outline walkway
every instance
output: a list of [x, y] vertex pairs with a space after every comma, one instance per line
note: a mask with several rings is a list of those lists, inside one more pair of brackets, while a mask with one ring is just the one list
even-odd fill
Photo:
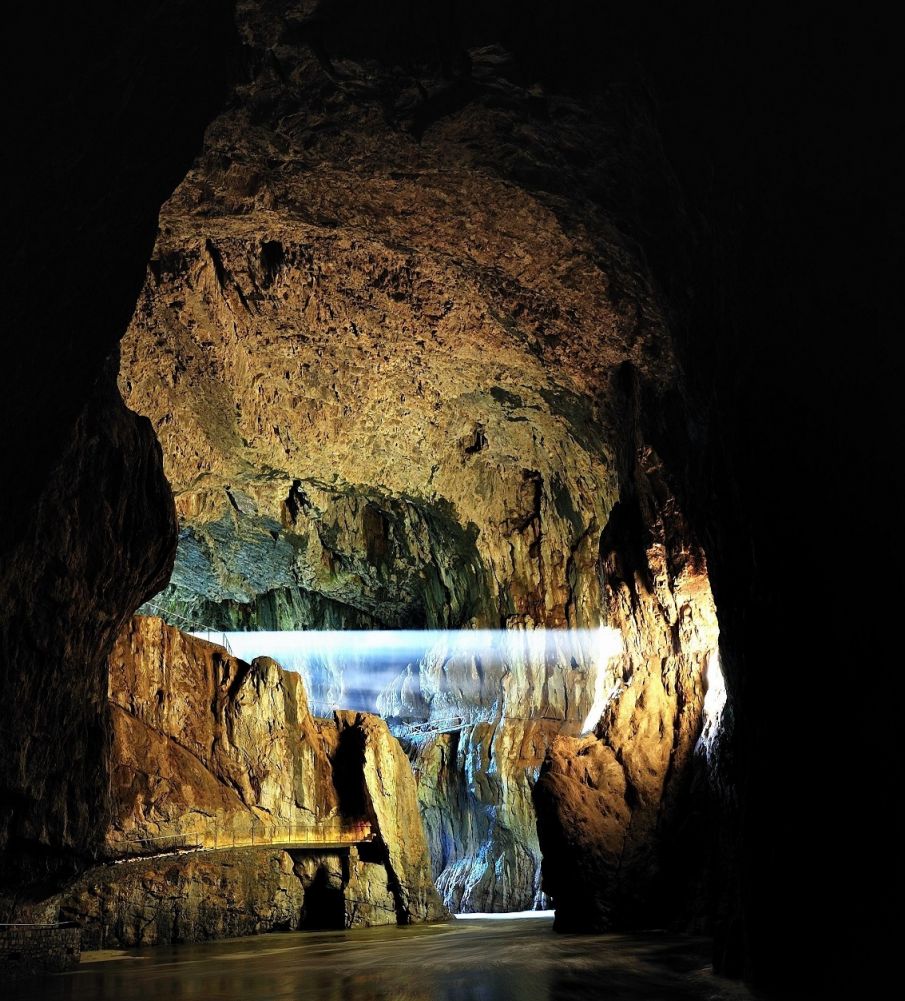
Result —
[[178, 852], [205, 852], [239, 848], [255, 847], [290, 850], [324, 850], [349, 847], [372, 841], [375, 836], [368, 821], [342, 824], [292, 825], [250, 825], [241, 831], [215, 822], [199, 830], [183, 833], [144, 838], [118, 840], [108, 845], [108, 857], [119, 859]]

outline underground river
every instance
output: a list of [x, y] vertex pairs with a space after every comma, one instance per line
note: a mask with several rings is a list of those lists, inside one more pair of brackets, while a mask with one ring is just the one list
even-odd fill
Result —
[[710, 943], [705, 939], [655, 933], [598, 936], [553, 934], [551, 916], [458, 919], [448, 924], [374, 928], [347, 932], [284, 933], [190, 945], [85, 953], [78, 970], [44, 978], [37, 993], [34, 981], [14, 986], [5, 999], [83, 999], [215, 1001], [484, 1001], [585, 1001], [590, 997], [605, 999], [746, 1001], [757, 996], [739, 983], [712, 976], [709, 965]]

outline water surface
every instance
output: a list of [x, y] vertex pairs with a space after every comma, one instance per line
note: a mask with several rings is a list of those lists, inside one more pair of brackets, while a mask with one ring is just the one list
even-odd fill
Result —
[[136, 949], [120, 952], [86, 953], [78, 970], [16, 985], [4, 994], [6, 1001], [49, 999], [123, 1001], [289, 1001], [615, 1001], [748, 1001], [755, 996], [738, 983], [714, 977], [709, 970], [708, 940], [654, 933], [640, 935], [564, 936], [552, 932], [552, 920], [546, 916], [506, 920], [478, 918], [430, 926], [392, 927], [342, 932], [280, 933], [199, 944]]

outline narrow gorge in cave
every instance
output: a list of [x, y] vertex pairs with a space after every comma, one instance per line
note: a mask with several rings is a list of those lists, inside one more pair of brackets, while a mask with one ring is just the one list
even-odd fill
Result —
[[[856, 121], [857, 88], [834, 100], [827, 54], [858, 43], [842, 21], [792, 16], [782, 37], [748, 8], [702, 4], [360, 3], [356, 0], [160, 0], [141, 6], [93, 0], [75, 12], [20, 11], [10, 37], [42, 40], [42, 67], [24, 87], [23, 52], [9, 54], [18, 82], [6, 133], [15, 149], [2, 282], [11, 333], [3, 370], [5, 492], [0, 527], [0, 966], [5, 998], [408, 999], [412, 1001], [802, 998], [877, 973], [860, 959], [875, 937], [889, 801], [832, 732], [845, 688], [845, 742], [877, 760], [886, 738], [866, 688], [850, 684], [853, 663], [876, 663], [882, 639], [832, 622], [853, 551], [874, 552], [888, 516], [892, 365], [850, 253], [864, 235], [855, 153], [836, 136]], [[877, 817], [872, 856], [830, 875], [824, 862], [864, 835], [844, 796], [857, 786]], [[871, 347], [872, 371], [849, 371], [832, 345], [840, 329]]]

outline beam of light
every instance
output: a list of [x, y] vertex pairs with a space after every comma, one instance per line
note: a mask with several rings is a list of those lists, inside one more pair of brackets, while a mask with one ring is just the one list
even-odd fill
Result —
[[714, 650], [709, 654], [705, 675], [705, 695], [703, 705], [703, 725], [698, 747], [709, 758], [713, 752], [721, 724], [722, 713], [727, 699], [727, 693], [718, 650]]
[[596, 656], [596, 672], [594, 690], [594, 700], [582, 726], [582, 733], [587, 733], [595, 728], [604, 711], [621, 687], [621, 682], [614, 677], [615, 673], [611, 668], [610, 662], [616, 658], [621, 657], [625, 649], [623, 638], [619, 631], [611, 628], [600, 628], [598, 632]]
[[602, 626], [597, 629], [555, 630], [423, 630], [195, 632], [196, 636], [226, 646], [235, 656], [248, 661], [260, 656], [270, 656], [284, 668], [302, 675], [312, 710], [322, 716], [336, 708], [362, 710], [386, 716], [417, 719], [464, 712], [476, 719], [496, 708], [510, 676], [529, 678], [536, 689], [557, 681], [557, 667], [584, 675], [583, 688], [593, 694], [592, 727], [601, 714], [614, 680], [607, 662], [623, 649], [619, 631]]

